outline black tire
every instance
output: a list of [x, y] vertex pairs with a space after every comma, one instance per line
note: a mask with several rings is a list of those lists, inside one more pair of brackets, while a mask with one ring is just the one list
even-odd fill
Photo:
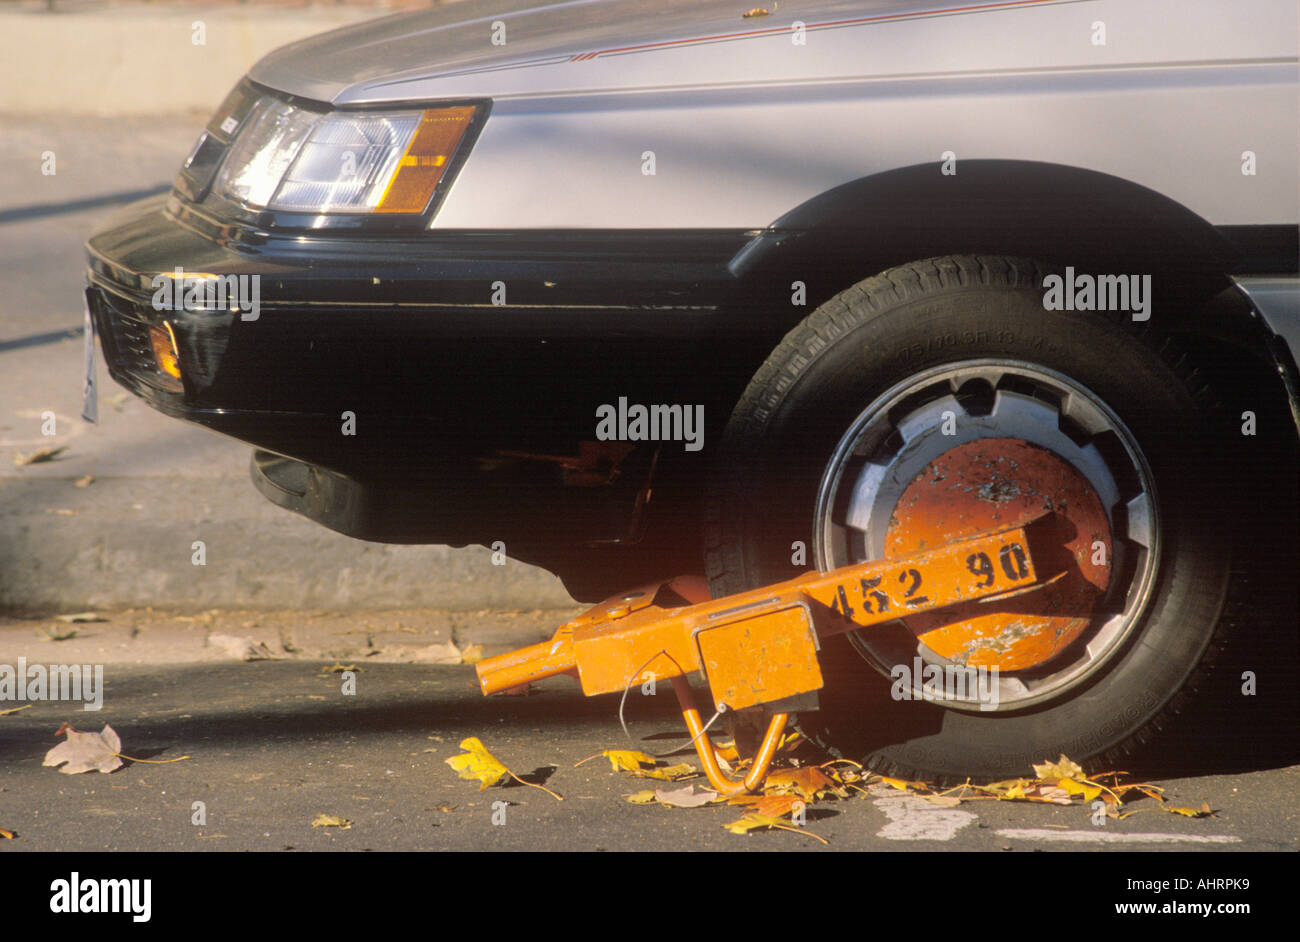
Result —
[[890, 681], [841, 636], [824, 642], [821, 658], [826, 682], [819, 711], [799, 715], [799, 727], [816, 742], [887, 774], [941, 780], [991, 780], [1029, 774], [1029, 764], [1065, 754], [1091, 769], [1114, 765], [1151, 738], [1204, 675], [1225, 604], [1231, 549], [1223, 525], [1231, 511], [1218, 484], [1224, 435], [1208, 388], [1157, 328], [1163, 313], [1157, 308], [1148, 324], [1133, 324], [1129, 315], [1050, 311], [1042, 305], [1044, 272], [1032, 262], [1008, 258], [960, 256], [926, 260], [894, 268], [851, 287], [825, 303], [790, 332], [755, 375], [729, 420], [705, 505], [707, 573], [715, 596], [776, 582], [806, 571], [792, 564], [792, 543], [803, 542], [813, 566], [818, 489], [838, 444], [868, 404], [912, 378], [947, 365], [996, 360], [1061, 375], [1092, 392], [1118, 419], [1148, 464], [1158, 516], [1159, 553], [1150, 554], [1142, 601], [1108, 656], [1045, 700], [997, 712], [976, 712], [890, 698]]

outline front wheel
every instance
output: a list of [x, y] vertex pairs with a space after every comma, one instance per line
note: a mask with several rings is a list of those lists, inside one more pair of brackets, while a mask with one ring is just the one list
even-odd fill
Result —
[[[911, 552], [1051, 513], [1068, 563], [1063, 579], [993, 606], [958, 606], [830, 639], [823, 645], [821, 711], [800, 715], [801, 729], [824, 745], [886, 773], [942, 779], [1008, 777], [1028, 773], [1030, 763], [1064, 754], [1087, 764], [1115, 759], [1152, 735], [1180, 692], [1193, 687], [1221, 617], [1227, 587], [1229, 544], [1222, 531], [1223, 502], [1212, 475], [1221, 439], [1213, 430], [1207, 392], [1155, 331], [1138, 332], [1120, 316], [1045, 310], [1040, 292], [1044, 274], [1031, 262], [1001, 258], [949, 257], [905, 265], [862, 282], [825, 303], [787, 336], [752, 380], [729, 422], [707, 508], [709, 577], [716, 596], [797, 576], [802, 555], [821, 570]], [[992, 579], [1015, 560], [972, 560], [973, 571]], [[980, 696], [947, 688], [953, 678], [979, 685]]]

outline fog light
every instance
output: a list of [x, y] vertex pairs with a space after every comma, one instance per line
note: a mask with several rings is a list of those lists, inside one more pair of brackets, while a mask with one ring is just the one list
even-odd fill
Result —
[[178, 353], [173, 331], [170, 324], [165, 323], [161, 326], [150, 326], [150, 336], [156, 362], [159, 370], [166, 375], [179, 380], [181, 376]]

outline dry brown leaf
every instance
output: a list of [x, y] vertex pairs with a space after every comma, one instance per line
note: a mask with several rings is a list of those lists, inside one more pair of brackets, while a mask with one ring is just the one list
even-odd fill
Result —
[[802, 808], [806, 808], [806, 801], [795, 794], [773, 794], [771, 795], [752, 795], [738, 796], [730, 799], [730, 803], [750, 806], [750, 811], [758, 816], [778, 818], [795, 813]]
[[[431, 644], [419, 650], [418, 661], [440, 665], [458, 665], [463, 663], [463, 652], [452, 642]], [[478, 686], [476, 682], [471, 686]]]
[[531, 696], [540, 692], [530, 683], [523, 684], [525, 685], [513, 687], [497, 692], [495, 696], [515, 697], [522, 696]]
[[252, 661], [275, 659], [277, 657], [264, 642], [254, 642], [252, 638], [222, 634], [213, 634], [208, 637], [208, 645], [220, 649], [224, 655], [247, 662]]
[[320, 828], [335, 827], [344, 830], [352, 828], [352, 822], [340, 816], [328, 815], [321, 813], [313, 821], [311, 825], [314, 828]]
[[710, 790], [703, 790], [697, 793], [692, 784], [679, 789], [671, 790], [660, 788], [653, 792], [655, 799], [661, 804], [671, 807], [692, 808], [699, 807], [714, 801], [718, 798], [718, 793]]
[[934, 795], [923, 795], [919, 797], [932, 804], [942, 807], [954, 807], [962, 803], [962, 799], [956, 796]]
[[781, 769], [770, 773], [764, 784], [764, 792], [768, 794], [784, 794], [792, 791], [807, 801], [814, 800], [827, 792], [846, 798], [847, 792], [822, 770], [814, 765], [795, 769]]
[[55, 735], [66, 733], [67, 739], [49, 751], [43, 761], [43, 766], [60, 766], [59, 771], [69, 775], [92, 771], [110, 773], [123, 765], [120, 757], [121, 745], [120, 739], [112, 727], [106, 724], [100, 733], [80, 732], [65, 724]]
[[51, 461], [66, 450], [68, 446], [61, 446], [56, 448], [46, 447], [42, 448], [28, 455], [17, 454], [14, 459], [14, 464], [18, 466], [24, 466]]
[[1175, 814], [1192, 818], [1213, 817], [1218, 817], [1204, 801], [1200, 809], [1177, 807], [1162, 803], [1161, 806], [1165, 811]]

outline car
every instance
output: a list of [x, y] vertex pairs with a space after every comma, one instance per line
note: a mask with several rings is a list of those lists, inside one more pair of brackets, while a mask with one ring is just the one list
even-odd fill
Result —
[[[783, 2], [766, 9], [728, 2], [616, 0], [518, 9], [465, 3], [365, 22], [286, 46], [259, 61], [214, 113], [167, 194], [133, 206], [88, 239], [87, 307], [113, 379], [160, 411], [250, 443], [254, 484], [269, 500], [356, 539], [396, 543], [478, 544], [555, 571], [576, 598], [594, 601], [659, 576], [705, 574], [715, 597], [765, 586], [805, 572], [918, 551], [1048, 513], [1056, 522], [1065, 575], [1034, 593], [907, 617], [823, 643], [821, 708], [798, 716], [810, 739], [904, 776], [1006, 778], [1060, 752], [1094, 767], [1127, 758], [1228, 671], [1285, 664], [1274, 653], [1240, 663], [1223, 653], [1230, 641], [1295, 640], [1249, 621], [1293, 586], [1297, 432], [1297, 10], [1288, 0], [1092, 2]], [[993, 697], [975, 701], [927, 688], [925, 674], [953, 667], [991, 672]], [[971, 555], [970, 573], [990, 580], [1024, 563]]]

